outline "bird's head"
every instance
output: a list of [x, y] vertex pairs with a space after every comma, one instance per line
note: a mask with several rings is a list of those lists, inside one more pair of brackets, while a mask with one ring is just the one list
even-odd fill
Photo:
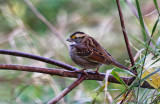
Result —
[[75, 42], [76, 44], [80, 44], [85, 38], [87, 35], [83, 32], [79, 32], [79, 31], [74, 33], [66, 40], [70, 42]]

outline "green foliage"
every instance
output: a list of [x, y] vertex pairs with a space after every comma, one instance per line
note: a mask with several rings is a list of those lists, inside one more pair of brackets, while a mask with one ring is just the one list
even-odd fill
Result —
[[144, 37], [144, 42], [148, 41], [147, 40], [147, 36], [145, 30], [144, 22], [142, 16], [140, 5], [138, 0], [136, 0], [136, 4], [139, 18], [140, 24], [142, 29], [143, 39]]

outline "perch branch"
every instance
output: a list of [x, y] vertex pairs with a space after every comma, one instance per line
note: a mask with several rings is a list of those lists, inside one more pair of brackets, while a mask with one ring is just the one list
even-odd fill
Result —
[[58, 66], [71, 71], [75, 71], [79, 69], [77, 68], [72, 66], [58, 61], [52, 59], [46, 58], [39, 56], [26, 53], [19, 52], [15, 51], [4, 50], [0, 49], [0, 54], [3, 54], [15, 56], [23, 57], [36, 60], [40, 61], [54, 65]]
[[[50, 68], [33, 67], [29, 66], [19, 65], [12, 65], [4, 64], [0, 64], [0, 70], [13, 70], [20, 71], [35, 72], [47, 74], [53, 75], [57, 75], [63, 77], [65, 77], [78, 78], [80, 73], [73, 71], [67, 71], [58, 69]], [[87, 77], [86, 75], [85, 80], [92, 80], [103, 81], [104, 77], [105, 79], [105, 74], [103, 73], [97, 74], [93, 72], [87, 72]], [[134, 80], [134, 78], [130, 77], [121, 77], [121, 78], [124, 82], [128, 82], [127, 85], [130, 85]], [[120, 83], [111, 75], [109, 75], [108, 80], [108, 82], [116, 83]], [[153, 89], [153, 87], [148, 84], [149, 83], [145, 81], [141, 87], [144, 88], [149, 88]]]

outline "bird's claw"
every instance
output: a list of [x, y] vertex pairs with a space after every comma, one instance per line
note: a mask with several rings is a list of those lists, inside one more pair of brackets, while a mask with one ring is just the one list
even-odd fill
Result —
[[94, 74], [100, 74], [97, 70], [92, 72], [96, 73]]

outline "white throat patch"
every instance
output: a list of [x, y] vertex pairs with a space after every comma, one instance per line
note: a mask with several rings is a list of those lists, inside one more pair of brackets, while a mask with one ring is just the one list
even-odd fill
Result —
[[77, 43], [73, 41], [74, 42], [70, 42], [70, 45], [75, 45]]

